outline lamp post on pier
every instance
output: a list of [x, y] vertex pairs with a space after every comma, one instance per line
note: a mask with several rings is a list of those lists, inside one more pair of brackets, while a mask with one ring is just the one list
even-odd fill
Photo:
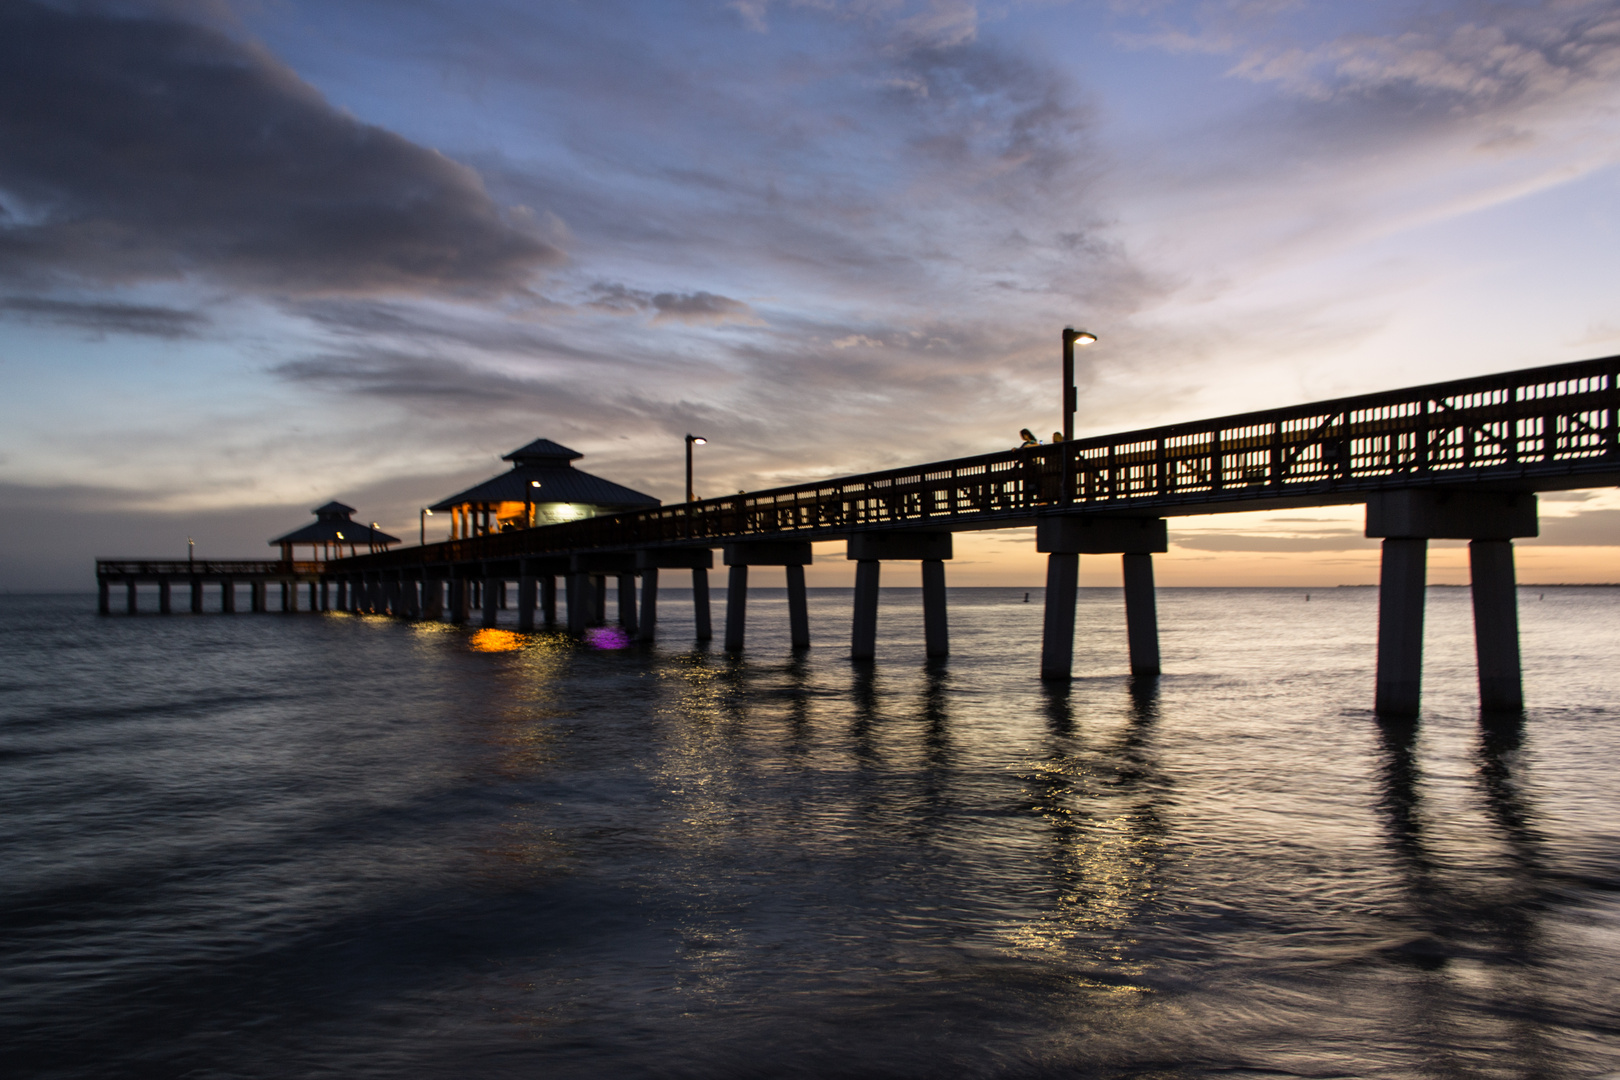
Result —
[[419, 510], [419, 542], [421, 546], [425, 546], [425, 516], [433, 516], [433, 510], [424, 507]]
[[686, 492], [686, 499], [688, 503], [696, 501], [695, 497], [693, 475], [693, 446], [706, 444], [706, 438], [695, 436], [689, 433], [685, 437]]
[[1067, 327], [1062, 332], [1063, 358], [1063, 441], [1072, 441], [1074, 437], [1074, 417], [1077, 410], [1077, 388], [1074, 381], [1074, 355], [1076, 345], [1085, 346], [1093, 344], [1098, 340], [1096, 335], [1084, 330]]
[[526, 496], [525, 503], [525, 527], [531, 529], [534, 525], [533, 501], [535, 492], [542, 487], [542, 482], [537, 480], [531, 480], [525, 491]]

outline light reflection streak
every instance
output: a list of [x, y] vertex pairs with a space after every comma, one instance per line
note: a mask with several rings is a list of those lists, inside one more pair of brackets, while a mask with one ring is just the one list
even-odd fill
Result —
[[1077, 732], [1070, 687], [1049, 687], [1044, 705], [1050, 735], [1044, 758], [1027, 764], [1027, 808], [1045, 823], [1049, 840], [1045, 859], [1051, 892], [1041, 915], [1008, 929], [1006, 937], [1017, 950], [1039, 953], [1078, 951], [1089, 968], [1125, 982], [1100, 981], [1097, 986], [1134, 994], [1147, 989], [1133, 983], [1145, 967], [1129, 955], [1128, 930], [1143, 921], [1143, 910], [1157, 900], [1160, 888], [1158, 869], [1167, 834], [1161, 814], [1171, 783], [1159, 765], [1152, 734], [1158, 711], [1157, 680], [1135, 680], [1129, 687], [1130, 700], [1115, 739], [1088, 746]]

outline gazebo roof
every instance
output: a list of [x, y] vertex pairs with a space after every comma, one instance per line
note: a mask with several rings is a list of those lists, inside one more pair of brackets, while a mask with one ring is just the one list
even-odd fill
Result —
[[585, 455], [542, 437], [502, 457], [514, 463], [511, 470], [433, 504], [428, 508], [435, 512], [447, 511], [455, 506], [470, 503], [524, 502], [541, 503], [577, 503], [617, 509], [629, 509], [661, 505], [657, 498], [574, 468], [571, 462]]
[[567, 467], [567, 463], [582, 458], [583, 454], [544, 438], [540, 438], [503, 456], [502, 460], [514, 462], [516, 466], [529, 465], [547, 465], [555, 467]]
[[334, 501], [312, 510], [317, 516], [317, 521], [270, 541], [268, 545], [326, 543], [358, 545], [387, 545], [401, 542], [398, 538], [350, 520], [355, 509], [339, 502]]

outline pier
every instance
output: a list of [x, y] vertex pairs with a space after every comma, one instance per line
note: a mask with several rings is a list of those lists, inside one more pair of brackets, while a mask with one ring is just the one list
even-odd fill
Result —
[[[1166, 551], [1168, 517], [1361, 503], [1367, 506], [1366, 535], [1382, 540], [1376, 708], [1394, 716], [1417, 712], [1421, 692], [1422, 630], [1428, 541], [1469, 540], [1482, 709], [1491, 712], [1522, 709], [1512, 540], [1537, 535], [1537, 492], [1620, 485], [1620, 356], [1170, 425], [525, 528], [330, 560], [315, 576], [334, 587], [337, 609], [466, 622], [493, 624], [515, 581], [519, 629], [557, 624], [557, 580], [566, 579], [566, 627], [575, 634], [607, 620], [608, 577], [615, 581], [617, 621], [640, 641], [656, 636], [659, 571], [691, 571], [697, 640], [712, 638], [707, 578], [717, 548], [729, 573], [724, 646], [744, 649], [750, 568], [784, 569], [794, 649], [810, 647], [803, 572], [814, 541], [842, 540], [857, 570], [849, 655], [860, 663], [873, 658], [878, 627], [878, 588], [884, 562], [918, 563], [924, 598], [927, 655], [949, 654], [945, 583], [954, 532], [1032, 527], [1048, 567], [1039, 675], [1055, 682], [1071, 677], [1079, 558], [1116, 555], [1121, 559], [1131, 671], [1149, 677], [1160, 670], [1152, 555]], [[98, 563], [105, 612], [107, 582], [130, 579], [110, 562]]]

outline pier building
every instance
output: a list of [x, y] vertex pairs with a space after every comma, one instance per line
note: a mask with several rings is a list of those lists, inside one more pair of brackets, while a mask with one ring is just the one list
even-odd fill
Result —
[[427, 507], [436, 514], [448, 512], [451, 516], [450, 539], [461, 539], [516, 529], [568, 522], [660, 506], [659, 499], [572, 467], [583, 454], [542, 437], [501, 457], [512, 464], [512, 469]]

